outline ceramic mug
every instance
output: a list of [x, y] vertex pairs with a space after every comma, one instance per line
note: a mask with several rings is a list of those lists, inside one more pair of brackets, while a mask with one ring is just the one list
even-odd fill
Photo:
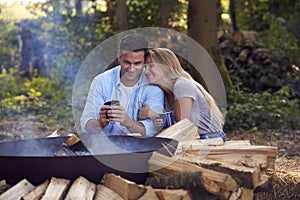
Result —
[[[120, 101], [118, 100], [110, 100], [112, 101], [108, 101], [104, 103], [104, 105], [115, 106], [119, 106], [120, 105]], [[109, 119], [108, 112], [108, 108], [105, 112], [106, 116], [106, 119]]]
[[173, 113], [171, 112], [166, 112], [159, 114], [159, 115], [158, 119], [159, 118], [163, 119], [163, 123], [162, 128], [166, 128], [174, 124], [174, 120]]

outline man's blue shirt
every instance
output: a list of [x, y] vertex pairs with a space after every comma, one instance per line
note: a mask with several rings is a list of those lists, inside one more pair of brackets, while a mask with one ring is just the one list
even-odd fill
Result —
[[[85, 107], [83, 113], [81, 117], [81, 126], [84, 132], [86, 132], [85, 127], [89, 119], [99, 119], [99, 115], [100, 109], [104, 104], [104, 102], [114, 99], [120, 100], [122, 94], [120, 88], [120, 72], [121, 66], [116, 67], [96, 76], [92, 82], [89, 91]], [[129, 100], [128, 107], [125, 109], [129, 117], [144, 124], [146, 131], [146, 136], [152, 136], [156, 134], [159, 130], [155, 127], [151, 119], [142, 120], [138, 120], [138, 111], [142, 106], [141, 102], [145, 103], [154, 111], [158, 113], [163, 113], [164, 95], [162, 90], [158, 86], [150, 85], [143, 72], [142, 72], [139, 80], [135, 86], [134, 90]], [[108, 135], [114, 134], [115, 135], [122, 135], [127, 134], [119, 128], [114, 122], [110, 122], [107, 126], [103, 128], [104, 133]]]

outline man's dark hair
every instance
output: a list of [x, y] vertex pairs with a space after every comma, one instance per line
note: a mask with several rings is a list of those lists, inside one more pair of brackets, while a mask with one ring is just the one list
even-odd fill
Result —
[[120, 41], [119, 46], [119, 50], [121, 55], [122, 55], [122, 51], [130, 51], [135, 52], [144, 51], [144, 59], [145, 57], [145, 60], [149, 53], [148, 47], [149, 45], [147, 40], [142, 36], [138, 34], [131, 34], [124, 36]]

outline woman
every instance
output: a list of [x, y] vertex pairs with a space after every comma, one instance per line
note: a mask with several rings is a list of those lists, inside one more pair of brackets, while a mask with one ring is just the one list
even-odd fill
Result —
[[[192, 122], [197, 125], [200, 138], [222, 137], [225, 142], [225, 137], [222, 129], [224, 122], [223, 116], [211, 95], [204, 89], [202, 85], [198, 83], [186, 72], [182, 68], [179, 61], [176, 56], [171, 50], [164, 48], [158, 48], [150, 50], [150, 55], [147, 61], [144, 72], [150, 84], [158, 85], [164, 91], [165, 97], [165, 107], [166, 111], [172, 111], [174, 115], [175, 121], [179, 121], [185, 118], [189, 119]], [[152, 111], [151, 111], [147, 105], [143, 104], [143, 108], [140, 109], [139, 118], [152, 118], [158, 116]]]

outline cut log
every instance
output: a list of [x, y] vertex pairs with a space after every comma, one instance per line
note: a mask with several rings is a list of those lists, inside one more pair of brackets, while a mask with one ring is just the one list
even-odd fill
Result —
[[259, 37], [257, 32], [253, 31], [239, 31], [235, 32], [232, 38], [234, 42], [238, 43], [246, 41], [250, 41], [254, 42], [259, 41]]
[[6, 185], [6, 180], [1, 180], [0, 183], [0, 187], [3, 187], [1, 186]]
[[121, 196], [123, 199], [128, 200], [132, 200], [140, 198], [146, 192], [146, 188], [142, 185], [139, 185], [131, 181], [125, 179], [120, 176], [110, 173], [105, 173], [103, 177], [103, 184]]
[[194, 144], [191, 148], [184, 148], [184, 152], [192, 154], [199, 155], [199, 152], [205, 152], [207, 156], [216, 155], [222, 156], [229, 155], [242, 155], [246, 157], [247, 157], [251, 156], [255, 158], [256, 155], [265, 155], [267, 158], [267, 168], [274, 169], [276, 157], [277, 157], [277, 147], [269, 146], [253, 145], [235, 144], [237, 143], [226, 144], [227, 142], [223, 144], [225, 145], [212, 147], [210, 146], [205, 146], [199, 143], [198, 144]]
[[268, 167], [267, 157], [266, 155], [254, 154], [250, 155], [246, 154], [238, 154], [232, 153], [234, 154], [220, 155], [211, 155], [209, 154], [205, 156], [205, 159], [222, 162], [225, 162], [233, 164], [238, 166], [255, 167], [259, 167], [261, 171], [266, 171]]
[[254, 191], [251, 189], [246, 188], [242, 187], [241, 188], [241, 194], [239, 198], [239, 200], [253, 200], [254, 195]]
[[[208, 192], [206, 186], [204, 186], [202, 181], [201, 180], [201, 172], [190, 172], [186, 173], [171, 175], [164, 175], [152, 177], [148, 177], [145, 184], [150, 185], [155, 189], [153, 190], [157, 191], [157, 189], [184, 189], [188, 190], [190, 195], [192, 199], [205, 199], [209, 200], [212, 199], [216, 199], [218, 198], [214, 195]], [[207, 188], [211, 191], [220, 191], [220, 189], [217, 185], [217, 188], [213, 187], [214, 188]], [[158, 193], [157, 196], [161, 197]], [[165, 198], [161, 198], [159, 199], [163, 199]]]
[[[191, 163], [181, 160], [177, 160], [175, 157], [171, 158], [158, 153], [154, 152], [152, 156], [149, 160], [149, 166], [151, 174], [155, 176], [159, 176], [169, 174], [173, 175], [176, 174], [180, 174], [192, 172], [201, 172], [201, 176], [196, 178], [202, 182], [203, 187], [205, 187], [208, 192], [216, 194], [216, 192], [219, 196], [223, 196], [223, 191], [235, 191], [237, 188], [237, 184], [233, 178], [229, 175], [208, 169], [203, 168]], [[219, 195], [219, 191], [221, 191], [220, 193]]]
[[252, 189], [256, 188], [259, 184], [260, 176], [260, 169], [257, 167], [248, 167], [241, 165], [235, 165], [230, 163], [217, 161], [209, 160], [205, 158], [200, 158], [199, 156], [185, 153], [181, 155], [179, 159], [182, 160], [186, 161], [190, 163], [197, 164], [205, 168], [220, 172], [227, 174], [228, 174], [235, 180], [238, 185]]
[[155, 189], [155, 192], [159, 198], [159, 199], [168, 200], [190, 200], [192, 199], [188, 191], [187, 190], [179, 189]]
[[97, 190], [95, 195], [94, 200], [108, 200], [106, 199], [115, 200], [123, 200], [123, 198], [118, 194], [109, 188], [103, 185], [99, 184], [97, 186]]
[[265, 174], [262, 174], [260, 178], [260, 181], [257, 187], [255, 188], [254, 193], [263, 192], [271, 192], [273, 188], [273, 185], [271, 180], [269, 176]]
[[1, 193], [0, 200], [19, 200], [23, 196], [35, 188], [35, 186], [31, 184], [28, 180], [24, 179], [22, 180], [8, 190], [2, 194]]
[[248, 56], [250, 52], [250, 49], [243, 49], [239, 54], [239, 59], [242, 63], [243, 62], [247, 61]]
[[232, 38], [233, 42], [238, 43], [243, 41], [244, 40], [244, 36], [242, 31], [238, 31], [236, 32], [235, 32]]
[[70, 180], [66, 179], [52, 177], [50, 181], [50, 182], [49, 186], [48, 186], [44, 196], [43, 195], [42, 200], [61, 200], [64, 196], [67, 190], [70, 183]]
[[96, 184], [93, 183], [89, 181], [85, 178], [81, 176], [77, 178], [71, 186], [64, 200], [81, 200], [83, 199], [88, 200], [92, 200], [95, 194], [96, 190]]
[[[182, 143], [188, 144], [189, 143], [190, 143], [197, 138], [199, 138], [198, 129], [194, 124], [187, 119], [184, 119], [167, 128], [160, 132], [156, 137], [161, 137], [173, 139], [178, 141], [178, 148], [176, 149], [180, 150], [181, 148]], [[179, 153], [181, 151], [176, 151], [175, 154]]]
[[68, 146], [72, 146], [81, 141], [81, 139], [74, 134], [72, 134], [64, 143], [64, 145]]
[[191, 122], [187, 119], [184, 119], [167, 128], [163, 130], [157, 135], [155, 136], [160, 137], [169, 138], [174, 139], [180, 142], [187, 141], [193, 141], [194, 139], [199, 137], [197, 127]]
[[1, 180], [0, 183], [0, 195], [6, 191], [11, 188], [11, 186], [5, 182], [7, 181], [5, 180]]
[[31, 191], [24, 196], [23, 195], [22, 200], [40, 200], [42, 197], [44, 195], [49, 183], [49, 180], [47, 180], [45, 181], [36, 187]]
[[159, 200], [164, 198], [158, 198], [158, 195], [157, 195], [155, 190], [150, 186], [146, 186], [145, 189], [146, 187], [146, 193], [140, 198], [138, 199], [141, 200]]

